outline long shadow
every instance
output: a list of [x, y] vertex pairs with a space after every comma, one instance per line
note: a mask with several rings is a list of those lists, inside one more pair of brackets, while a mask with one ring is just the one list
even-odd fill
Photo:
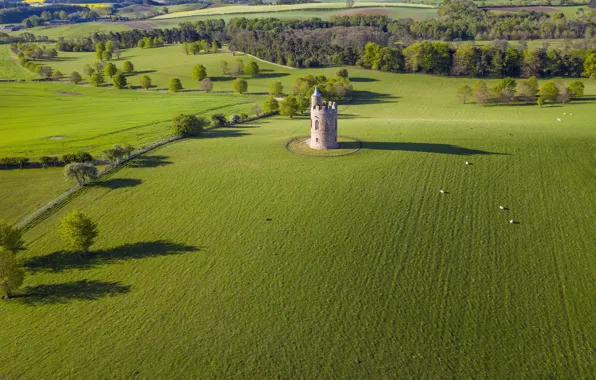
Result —
[[350, 114], [343, 114], [343, 113], [338, 115], [339, 119], [350, 119], [363, 118], [367, 118], [365, 117], [360, 115]]
[[155, 70], [145, 70], [141, 71], [135, 71], [132, 73], [128, 75], [132, 76], [142, 74], [144, 74], [153, 73], [157, 71]]
[[238, 137], [248, 135], [250, 134], [246, 132], [233, 129], [223, 128], [217, 128], [219, 129], [212, 130], [205, 134], [195, 138], [207, 138]]
[[59, 251], [43, 256], [38, 256], [30, 259], [24, 263], [25, 267], [32, 272], [59, 272], [72, 269], [88, 269], [103, 265], [126, 260], [147, 258], [156, 256], [175, 255], [199, 251], [199, 247], [175, 243], [169, 241], [159, 240], [160, 241], [131, 243], [105, 250], [92, 251], [89, 255], [84, 256], [77, 252], [67, 251]]
[[214, 76], [209, 78], [214, 82], [220, 82], [231, 81], [236, 79], [230, 76]]
[[15, 299], [20, 303], [33, 306], [47, 304], [65, 304], [75, 300], [95, 300], [107, 296], [112, 296], [126, 293], [130, 291], [130, 285], [124, 285], [119, 282], [109, 282], [81, 280], [72, 282], [56, 284], [49, 284], [30, 286], [24, 289], [24, 294], [16, 296]]
[[128, 178], [114, 178], [116, 179], [111, 179], [99, 182], [94, 184], [94, 186], [99, 187], [105, 187], [111, 189], [116, 189], [137, 186], [141, 184], [142, 180], [138, 179]]
[[375, 82], [379, 80], [373, 78], [359, 77], [352, 77], [351, 76], [350, 81], [358, 83], [359, 83]]
[[263, 79], [270, 78], [276, 78], [288, 76], [291, 74], [287, 73], [268, 73], [262, 74], [260, 73], [257, 78]]
[[[362, 142], [362, 148], [365, 149], [384, 150], [393, 151], [403, 151], [420, 152], [455, 155], [510, 155], [507, 153], [492, 152], [466, 148], [449, 144], [418, 143], [398, 142]], [[357, 143], [343, 143], [346, 144], [359, 144]]]
[[168, 160], [168, 156], [159, 155], [145, 156], [144, 155], [136, 158], [129, 164], [129, 167], [136, 168], [153, 168], [168, 165], [174, 163]]
[[392, 103], [394, 103], [394, 100], [399, 99], [400, 97], [389, 94], [378, 93], [369, 91], [354, 91], [352, 94], [352, 100], [348, 103], [353, 105], [364, 104]]

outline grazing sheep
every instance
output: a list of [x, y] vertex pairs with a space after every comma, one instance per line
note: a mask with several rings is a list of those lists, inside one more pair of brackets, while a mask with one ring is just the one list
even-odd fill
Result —
[[465, 161], [466, 166], [467, 165], [469, 165], [471, 164], [467, 161]]
[[573, 113], [570, 113], [570, 116], [573, 116]]
[[499, 206], [500, 210], [504, 210], [505, 209], [504, 206], [501, 205]]
[[557, 118], [557, 121], [561, 122], [561, 119], [559, 118]]
[[509, 222], [510, 224], [514, 224], [515, 222], [512, 218]]
[[563, 114], [566, 115], [566, 113]]
[[445, 193], [443, 189], [441, 187], [440, 192], [442, 194], [444, 194]]

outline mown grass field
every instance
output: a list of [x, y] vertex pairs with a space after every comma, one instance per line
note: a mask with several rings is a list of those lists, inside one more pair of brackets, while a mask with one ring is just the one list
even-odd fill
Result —
[[[561, 107], [461, 105], [454, 97], [456, 87], [474, 80], [391, 74], [351, 69], [357, 96], [352, 103], [340, 105], [339, 134], [363, 141], [363, 149], [354, 155], [330, 158], [295, 155], [284, 148], [287, 140], [309, 133], [308, 118], [274, 118], [220, 131], [215, 136], [186, 140], [158, 149], [84, 192], [58, 212], [26, 233], [28, 250], [20, 254], [29, 271], [22, 297], [2, 304], [0, 339], [1, 378], [195, 377], [210, 378], [511, 378], [587, 378], [596, 372], [594, 312], [596, 201], [595, 133], [593, 127], [595, 85], [587, 80], [587, 100]], [[59, 218], [73, 208], [83, 209], [97, 221], [101, 232], [90, 258], [66, 251], [55, 231]], [[177, 94], [174, 102], [145, 108], [169, 110], [188, 94]]]
[[0, 90], [0, 156], [24, 156], [35, 158], [44, 155], [59, 155], [83, 150], [96, 154], [102, 150], [115, 144], [129, 143], [137, 146], [155, 141], [169, 134], [170, 119], [180, 113], [192, 113], [209, 117], [213, 113], [221, 112], [227, 115], [244, 112], [249, 113], [254, 102], [262, 102], [263, 98], [230, 94], [170, 93], [149, 93], [145, 91], [117, 90], [109, 87], [99, 89], [70, 85], [26, 83], [22, 84], [3, 84]]
[[5, 46], [0, 46], [0, 79], [15, 80], [28, 80], [37, 77], [37, 75], [32, 73], [25, 69], [20, 66], [16, 61], [16, 57], [10, 53], [9, 47]]

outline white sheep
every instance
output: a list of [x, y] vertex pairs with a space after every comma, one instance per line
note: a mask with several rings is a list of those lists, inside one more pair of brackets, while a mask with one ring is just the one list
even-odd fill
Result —
[[573, 113], [570, 113], [570, 116], [573, 116]]
[[557, 121], [561, 122], [561, 119], [559, 118], [557, 118]]
[[466, 166], [467, 165], [469, 165], [471, 164], [467, 161], [465, 161]]
[[499, 206], [500, 210], [504, 210], [505, 209], [504, 206], [501, 205]]
[[513, 219], [512, 218], [509, 222], [510, 224], [514, 224], [515, 223]]
[[566, 115], [566, 113], [563, 114]]
[[441, 187], [440, 192], [442, 194], [444, 194], [445, 193], [443, 189]]

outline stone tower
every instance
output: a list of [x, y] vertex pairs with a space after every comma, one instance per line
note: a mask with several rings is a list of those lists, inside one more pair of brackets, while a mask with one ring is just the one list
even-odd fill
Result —
[[337, 123], [338, 115], [337, 104], [334, 102], [328, 102], [326, 103], [322, 101], [322, 96], [318, 88], [315, 88], [314, 94], [312, 95], [311, 102], [311, 137], [309, 143], [310, 148], [320, 150], [335, 149], [339, 147], [337, 140]]

